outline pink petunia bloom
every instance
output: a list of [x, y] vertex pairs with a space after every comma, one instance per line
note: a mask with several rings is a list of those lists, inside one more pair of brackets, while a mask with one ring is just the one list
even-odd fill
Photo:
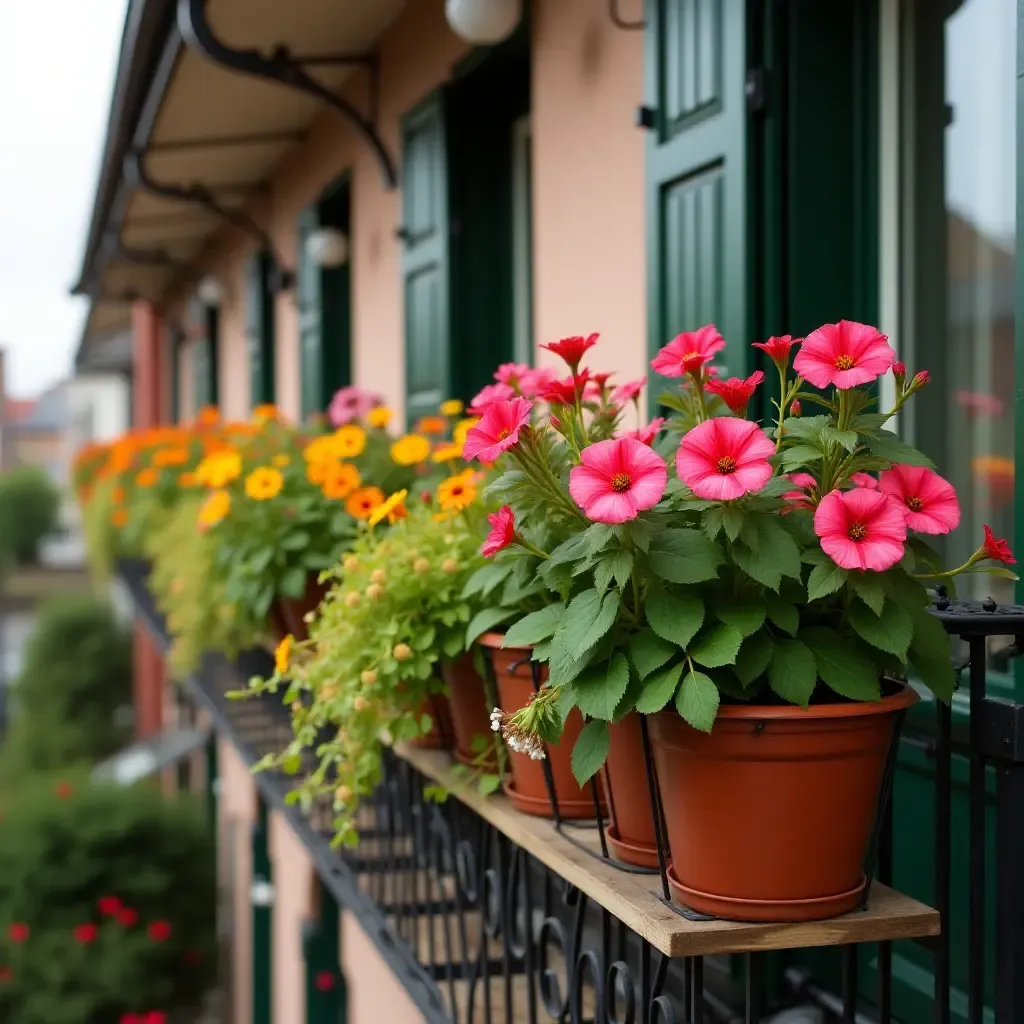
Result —
[[664, 417], [656, 417], [647, 425], [638, 429], [628, 431], [621, 435], [622, 437], [635, 439], [640, 441], [646, 445], [652, 446], [658, 432], [666, 421]]
[[519, 378], [519, 390], [525, 398], [536, 398], [542, 396], [557, 376], [554, 370], [546, 367], [528, 370]]
[[684, 436], [676, 457], [676, 466], [679, 479], [699, 497], [714, 500], [731, 500], [763, 488], [774, 472], [767, 460], [775, 451], [775, 446], [755, 423], [732, 417], [718, 417], [706, 421], [693, 428]]
[[1005, 539], [996, 539], [989, 525], [984, 525], [984, 540], [982, 548], [985, 557], [1008, 564], [1015, 564], [1016, 562], [1008, 543]]
[[733, 377], [725, 381], [713, 380], [707, 381], [705, 385], [706, 390], [721, 397], [730, 410], [738, 415], [745, 415], [747, 405], [755, 389], [764, 380], [764, 373], [758, 369], [752, 375], [745, 379]]
[[526, 364], [519, 364], [512, 362], [500, 364], [494, 375], [495, 380], [511, 387], [521, 386], [523, 377], [532, 372], [531, 367]]
[[823, 549], [836, 564], [845, 569], [884, 571], [894, 565], [903, 557], [907, 526], [902, 509], [892, 497], [880, 490], [857, 488], [849, 491], [833, 490], [822, 499], [814, 515], [814, 527]]
[[713, 324], [708, 324], [693, 332], [685, 332], [680, 334], [660, 350], [650, 364], [657, 373], [667, 377], [678, 377], [695, 371], [710, 361], [716, 353], [725, 347], [725, 341]]
[[332, 398], [328, 410], [328, 417], [332, 425], [337, 427], [358, 419], [364, 418], [378, 402], [378, 398], [372, 393], [356, 386], [351, 386], [338, 389]]
[[817, 479], [811, 474], [806, 472], [796, 472], [787, 475], [787, 477], [797, 488], [806, 489], [817, 485]]
[[952, 485], [938, 474], [926, 467], [894, 464], [890, 469], [882, 473], [878, 483], [880, 489], [894, 498], [903, 511], [907, 525], [910, 529], [927, 534], [946, 534], [959, 524], [961, 514], [956, 492]]
[[800, 339], [794, 339], [789, 335], [771, 337], [767, 342], [753, 342], [752, 346], [763, 351], [779, 366], [783, 367], [787, 364], [790, 350], [795, 345], [800, 344]]
[[873, 327], [850, 321], [842, 320], [835, 324], [825, 324], [806, 337], [794, 361], [794, 371], [820, 389], [832, 385], [840, 389], [846, 389], [871, 382], [889, 370], [895, 360], [895, 353], [888, 343], [887, 337]]
[[472, 400], [468, 408], [468, 412], [473, 415], [481, 415], [488, 406], [496, 402], [504, 402], [516, 397], [514, 389], [506, 383], [497, 383], [484, 386]]
[[594, 333], [586, 337], [580, 336], [567, 337], [552, 343], [542, 344], [540, 347], [559, 355], [569, 366], [571, 370], [575, 373], [580, 362], [586, 352], [597, 343], [598, 334]]
[[573, 498], [591, 520], [607, 524], [615, 524], [634, 519], [639, 512], [655, 505], [663, 495], [667, 482], [667, 468], [663, 459], [642, 442], [632, 438], [619, 438], [596, 442], [581, 451], [582, 465], [576, 466], [570, 471], [569, 491]]
[[816, 486], [817, 480], [810, 474], [803, 471], [784, 475], [794, 485], [796, 489], [783, 494], [783, 499], [790, 503], [792, 507], [813, 508], [812, 502], [806, 492], [808, 488]]
[[879, 480], [867, 472], [856, 472], [850, 476], [850, 482], [856, 486], [871, 489], [877, 489], [879, 486]]
[[495, 513], [487, 516], [491, 529], [481, 547], [481, 552], [484, 557], [491, 557], [511, 544], [515, 538], [515, 532], [514, 513], [510, 506], [504, 505]]
[[479, 422], [468, 431], [462, 454], [465, 460], [476, 458], [483, 463], [493, 463], [502, 453], [518, 443], [521, 429], [529, 423], [532, 403], [520, 396], [506, 401], [493, 402], [486, 407]]
[[627, 402], [637, 398], [647, 383], [647, 378], [643, 377], [632, 381], [629, 381], [617, 386], [614, 390], [612, 396], [612, 401], [618, 405], [623, 405]]

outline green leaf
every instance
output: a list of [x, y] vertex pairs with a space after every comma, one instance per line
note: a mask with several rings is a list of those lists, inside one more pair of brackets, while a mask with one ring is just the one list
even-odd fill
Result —
[[574, 535], [554, 549], [550, 554], [548, 561], [552, 566], [574, 561], [585, 556], [589, 553], [587, 536], [586, 532]]
[[618, 616], [620, 601], [620, 595], [616, 592], [610, 592], [603, 599], [596, 617], [579, 639], [575, 647], [570, 649], [570, 653], [575, 657], [579, 657], [597, 644], [614, 625]]
[[507, 560], [482, 566], [471, 575], [464, 586], [461, 596], [465, 598], [478, 594], [485, 596], [499, 585], [512, 570], [514, 564]]
[[552, 640], [548, 658], [549, 674], [549, 681], [552, 686], [564, 685], [572, 681], [584, 671], [596, 655], [596, 648], [586, 652], [581, 658], [573, 658], [566, 649], [556, 633], [556, 637]]
[[557, 634], [566, 650], [572, 657], [578, 657], [580, 652], [589, 648], [590, 644], [580, 647], [581, 642], [585, 639], [601, 614], [603, 603], [602, 595], [595, 589], [591, 588], [578, 594], [569, 605]]
[[577, 782], [582, 785], [595, 775], [606, 759], [609, 747], [609, 735], [608, 722], [601, 720], [592, 720], [586, 724], [580, 733], [574, 746], [571, 757], [571, 767]]
[[490, 630], [495, 626], [506, 621], [515, 614], [515, 609], [498, 607], [489, 607], [483, 609], [476, 614], [467, 626], [466, 643], [467, 648], [471, 645], [482, 635]]
[[565, 612], [565, 606], [559, 602], [547, 606], [539, 611], [531, 613], [514, 623], [507, 631], [503, 643], [502, 647], [519, 647], [533, 645], [552, 636], [558, 627]]
[[301, 550], [309, 545], [311, 537], [307, 531], [297, 530], [296, 531], [284, 534], [279, 541], [280, 547], [285, 550], [294, 551]]
[[846, 583], [848, 576], [847, 571], [828, 559], [827, 561], [814, 565], [808, 579], [808, 600], [813, 601], [825, 597], [838, 591]]
[[821, 429], [821, 436], [824, 440], [841, 446], [852, 453], [858, 445], [858, 436], [855, 430], [840, 430], [831, 426], [826, 426]]
[[649, 677], [644, 683], [643, 688], [636, 702], [636, 711], [648, 715], [656, 713], [666, 706], [673, 697], [684, 665], [680, 662], [666, 668]]
[[648, 593], [645, 606], [647, 621], [658, 636], [683, 648], [688, 645], [703, 623], [705, 611], [702, 601], [697, 595], [688, 593], [672, 593], [660, 588], [653, 588]]
[[909, 660], [921, 679], [940, 700], [949, 703], [956, 688], [956, 675], [951, 661], [950, 638], [941, 622], [925, 608], [913, 606], [907, 609], [913, 621], [914, 632], [909, 651]]
[[855, 570], [849, 574], [849, 581], [853, 590], [862, 601], [877, 615], [881, 615], [885, 604], [885, 581], [881, 574], [870, 571]]
[[737, 543], [732, 548], [732, 557], [737, 567], [753, 580], [777, 592], [781, 584], [782, 575], [778, 568], [773, 565], [768, 556], [762, 556], [759, 547], [751, 548], [742, 543]]
[[745, 600], [738, 598], [728, 598], [716, 603], [714, 610], [716, 617], [721, 621], [736, 628], [743, 637], [751, 636], [759, 629], [765, 620], [766, 612], [764, 602], [757, 600]]
[[933, 467], [932, 461], [922, 453], [899, 439], [895, 434], [883, 429], [873, 433], [864, 434], [864, 441], [869, 450], [874, 454], [891, 462], [917, 466]]
[[279, 591], [282, 596], [293, 598], [300, 598], [305, 594], [308, 573], [304, 566], [298, 566], [290, 569], [282, 576], [279, 586]]
[[914, 625], [910, 614], [902, 604], [890, 598], [885, 600], [882, 615], [877, 614], [859, 601], [852, 602], [848, 610], [847, 620], [856, 632], [871, 645], [897, 657], [902, 661], [906, 660], [907, 652], [914, 633]]
[[835, 692], [852, 700], [860, 701], [877, 700], [880, 696], [880, 684], [878, 671], [870, 658], [851, 640], [842, 637], [834, 630], [828, 627], [811, 627], [801, 631], [799, 638], [809, 647], [814, 656], [820, 678]]
[[799, 628], [800, 616], [797, 608], [791, 604], [779, 601], [772, 601], [767, 608], [767, 615], [770, 620], [781, 629], [791, 635], [795, 635]]
[[661, 638], [649, 627], [631, 637], [629, 651], [630, 660], [636, 669], [640, 679], [645, 679], [654, 671], [666, 663], [678, 650], [677, 646]]
[[612, 525], [596, 523], [584, 530], [584, 554], [595, 554], [603, 550], [617, 535], [617, 527]]
[[783, 450], [781, 461], [783, 470], [787, 472], [804, 467], [810, 464], [821, 461], [822, 453], [817, 449], [805, 444], [798, 444]]
[[629, 579], [632, 570], [633, 556], [630, 551], [621, 549], [602, 558], [598, 563], [594, 572], [595, 585], [602, 594], [608, 587], [613, 577], [620, 591], [624, 589]]
[[761, 546], [767, 548], [770, 553], [772, 561], [782, 575], [797, 579], [801, 579], [801, 564], [800, 551], [792, 535], [773, 517], [760, 517], [758, 524], [758, 535]]
[[748, 686], [765, 672], [772, 658], [775, 644], [771, 636], [766, 631], [761, 630], [745, 640], [741, 645], [734, 668], [737, 676], [744, 686]]
[[718, 569], [725, 558], [720, 547], [699, 531], [692, 529], [670, 529], [656, 534], [652, 540], [649, 553], [651, 570], [661, 577], [671, 582], [685, 584], [701, 582], [716, 578]]
[[720, 701], [718, 688], [710, 677], [704, 673], [696, 670], [691, 670], [684, 677], [676, 696], [676, 707], [680, 714], [693, 728], [706, 732], [711, 732]]
[[501, 782], [501, 777], [496, 774], [485, 774], [478, 779], [478, 791], [485, 796], [493, 794], [500, 788]]
[[609, 720], [613, 718], [616, 707], [628, 686], [630, 677], [629, 662], [621, 652], [615, 652], [609, 662], [602, 662], [589, 668], [572, 683], [573, 696], [577, 707], [590, 718]]
[[707, 631], [692, 644], [688, 651], [689, 656], [700, 665], [712, 667], [734, 664], [743, 639], [739, 630], [733, 626], [725, 624], [717, 624]]
[[773, 691], [786, 701], [807, 708], [818, 678], [818, 674], [815, 657], [807, 646], [799, 640], [783, 638], [777, 644], [768, 667], [768, 681]]

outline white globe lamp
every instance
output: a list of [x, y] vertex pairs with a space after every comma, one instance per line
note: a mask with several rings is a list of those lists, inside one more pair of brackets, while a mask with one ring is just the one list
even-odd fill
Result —
[[446, 0], [446, 18], [453, 32], [465, 41], [474, 45], [494, 45], [503, 41], [514, 32], [522, 17], [522, 0]]
[[335, 228], [325, 227], [314, 230], [307, 236], [305, 244], [306, 253], [310, 260], [319, 267], [329, 269], [341, 267], [349, 260], [349, 241], [347, 236], [341, 231]]
[[224, 290], [220, 281], [216, 278], [211, 276], [206, 276], [200, 281], [197, 290], [197, 296], [202, 304], [208, 307], [215, 308], [219, 307], [223, 300], [223, 294]]

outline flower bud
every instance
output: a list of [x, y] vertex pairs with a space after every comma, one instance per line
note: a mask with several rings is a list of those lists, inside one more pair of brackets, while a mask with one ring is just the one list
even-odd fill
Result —
[[348, 608], [354, 608], [358, 606], [362, 599], [362, 595], [356, 591], [352, 591], [347, 593], [344, 600], [345, 604]]
[[430, 504], [432, 500], [432, 495], [431, 491], [425, 489], [420, 492], [420, 499], [423, 504]]
[[375, 569], [371, 575], [371, 583], [381, 584], [385, 582], [386, 576], [385, 572], [381, 569]]
[[311, 624], [314, 620], [316, 616], [314, 611], [312, 610], [305, 613], [303, 617], [303, 621], [308, 624]]
[[794, 399], [790, 406], [790, 413], [794, 416], [800, 416], [802, 411], [802, 405], [798, 399]]
[[922, 370], [917, 373], [913, 379], [913, 385], [915, 388], [924, 386], [931, 381], [929, 370]]
[[355, 697], [353, 703], [353, 707], [356, 712], [362, 712], [367, 710], [370, 706], [370, 702], [362, 694]]
[[344, 570], [351, 572], [357, 570], [360, 566], [359, 559], [354, 555], [349, 554], [345, 557], [343, 561]]
[[414, 571], [419, 574], [423, 574], [430, 571], [430, 562], [425, 558], [421, 557], [416, 559], [413, 565]]
[[443, 560], [441, 567], [443, 572], [448, 573], [453, 573], [458, 572], [460, 567], [458, 562], [450, 557]]
[[382, 586], [376, 583], [371, 583], [371, 585], [367, 587], [366, 596], [372, 600], [377, 600], [382, 596], [384, 591]]
[[893, 376], [898, 380], [906, 377], [906, 365], [902, 362], [895, 362], [892, 367]]
[[362, 671], [360, 678], [363, 685], [368, 686], [372, 686], [377, 680], [377, 674], [375, 670], [369, 669]]
[[406, 643], [398, 643], [393, 650], [393, 657], [398, 661], [408, 661], [413, 655], [413, 651]]
[[338, 804], [345, 804], [352, 798], [352, 791], [350, 787], [346, 785], [339, 785], [335, 791], [335, 799]]
[[337, 690], [335, 686], [329, 683], [323, 685], [320, 689], [320, 694], [319, 692], [320, 699], [325, 701], [334, 699], [337, 694]]
[[293, 714], [298, 714], [305, 708], [301, 701], [297, 700], [291, 703], [291, 710]]

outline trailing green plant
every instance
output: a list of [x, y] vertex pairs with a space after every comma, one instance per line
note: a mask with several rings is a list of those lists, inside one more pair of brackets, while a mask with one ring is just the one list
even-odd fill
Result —
[[117, 1024], [128, 1015], [165, 1014], [195, 1010], [215, 976], [215, 862], [213, 845], [200, 808], [188, 799], [165, 800], [150, 784], [129, 788], [90, 784], [85, 777], [39, 776], [3, 795], [4, 828], [0, 829], [0, 1020], [30, 1024]]
[[20, 466], [0, 475], [0, 551], [5, 559], [28, 565], [38, 561], [40, 542], [57, 529], [61, 498], [60, 491], [44, 470], [33, 466]]

